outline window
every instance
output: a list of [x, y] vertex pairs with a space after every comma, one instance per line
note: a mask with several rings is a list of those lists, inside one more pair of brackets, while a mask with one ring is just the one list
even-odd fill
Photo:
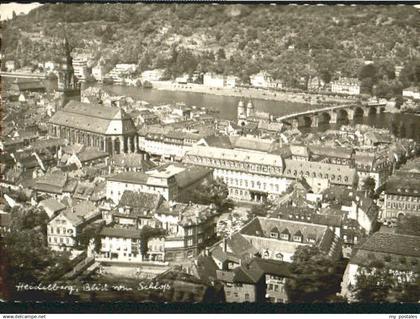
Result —
[[277, 253], [275, 256], [276, 259], [282, 261], [283, 259], [283, 255], [281, 253]]
[[245, 300], [248, 301], [250, 300], [250, 295], [247, 293], [245, 293]]
[[270, 235], [271, 238], [278, 238], [278, 233], [274, 232], [271, 232]]
[[281, 239], [285, 240], [289, 240], [289, 234], [282, 234], [280, 235]]
[[293, 236], [293, 240], [297, 242], [301, 242], [302, 241], [302, 237], [300, 236]]

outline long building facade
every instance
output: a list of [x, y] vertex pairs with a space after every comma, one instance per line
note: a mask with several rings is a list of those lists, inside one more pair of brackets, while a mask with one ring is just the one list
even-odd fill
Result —
[[56, 112], [51, 118], [48, 123], [48, 129], [49, 135], [64, 138], [68, 140], [71, 145], [77, 143], [92, 147], [96, 147], [101, 150], [111, 154], [115, 154], [137, 152], [138, 148], [137, 132], [132, 118], [121, 109], [113, 107], [108, 107], [97, 104], [89, 104], [76, 101], [70, 101], [64, 108]]
[[282, 157], [277, 155], [258, 153], [253, 153], [241, 150], [226, 149], [217, 147], [195, 146], [188, 152], [184, 158], [185, 163], [210, 167], [214, 169], [214, 178], [220, 178], [228, 185], [229, 195], [232, 199], [261, 202], [282, 193], [286, 190], [291, 181], [283, 177], [284, 163]]
[[259, 152], [250, 152], [243, 150], [204, 146], [197, 145], [187, 152], [183, 160], [184, 163], [210, 167], [214, 169], [214, 178], [220, 178], [227, 184], [229, 192], [229, 197], [236, 200], [263, 202], [268, 199], [273, 199], [277, 196], [285, 192], [290, 184], [295, 180], [302, 177], [306, 179], [313, 189], [324, 189], [331, 185], [354, 187], [357, 181], [356, 169], [345, 166], [321, 162], [314, 162], [285, 159], [280, 155], [270, 154]]

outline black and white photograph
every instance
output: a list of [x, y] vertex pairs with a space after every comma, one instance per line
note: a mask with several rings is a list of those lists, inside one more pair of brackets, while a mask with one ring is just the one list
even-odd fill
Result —
[[64, 305], [129, 303], [137, 305], [213, 305], [256, 310], [271, 307], [315, 306], [408, 305], [420, 308], [420, 4], [227, 3], [134, 2], [130, 3], [1, 3], [0, 8], [1, 59], [0, 220], [0, 304], [53, 303]]

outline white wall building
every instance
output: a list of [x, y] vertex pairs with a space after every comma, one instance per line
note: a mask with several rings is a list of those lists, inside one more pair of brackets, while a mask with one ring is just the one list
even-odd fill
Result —
[[215, 87], [222, 88], [226, 87], [227, 88], [232, 88], [236, 87], [237, 82], [238, 78], [234, 76], [228, 76], [211, 73], [210, 74], [209, 72], [204, 74], [203, 79], [203, 85], [210, 87]]
[[153, 70], [147, 70], [141, 73], [141, 77], [143, 81], [158, 81], [162, 78], [164, 73], [164, 69], [155, 69]]
[[282, 82], [280, 81], [275, 81], [267, 72], [263, 71], [262, 71], [258, 73], [250, 76], [250, 80], [251, 86], [261, 88], [282, 88]]
[[402, 93], [403, 97], [405, 97], [415, 99], [420, 99], [420, 89], [417, 87], [410, 87], [405, 89], [404, 89]]
[[359, 95], [360, 93], [360, 82], [358, 79], [354, 78], [346, 78], [344, 77], [332, 82], [331, 83], [331, 92], [334, 93], [353, 95]]
[[220, 178], [227, 184], [229, 191], [229, 196], [238, 200], [261, 201], [271, 197], [285, 192], [288, 186], [292, 182], [282, 176], [284, 167], [282, 156], [276, 155], [259, 153], [214, 147], [199, 146], [195, 146], [185, 155], [184, 162], [186, 163], [205, 166], [214, 168], [214, 178]]

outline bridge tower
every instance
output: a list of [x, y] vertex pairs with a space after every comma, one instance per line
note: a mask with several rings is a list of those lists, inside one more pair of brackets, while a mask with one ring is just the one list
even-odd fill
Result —
[[251, 100], [250, 99], [247, 105], [246, 116], [248, 117], [252, 117], [254, 115], [255, 111], [253, 104]]
[[238, 104], [237, 109], [237, 117], [238, 125], [242, 126], [246, 125], [246, 122], [247, 116], [244, 103], [242, 99], [241, 99]]

